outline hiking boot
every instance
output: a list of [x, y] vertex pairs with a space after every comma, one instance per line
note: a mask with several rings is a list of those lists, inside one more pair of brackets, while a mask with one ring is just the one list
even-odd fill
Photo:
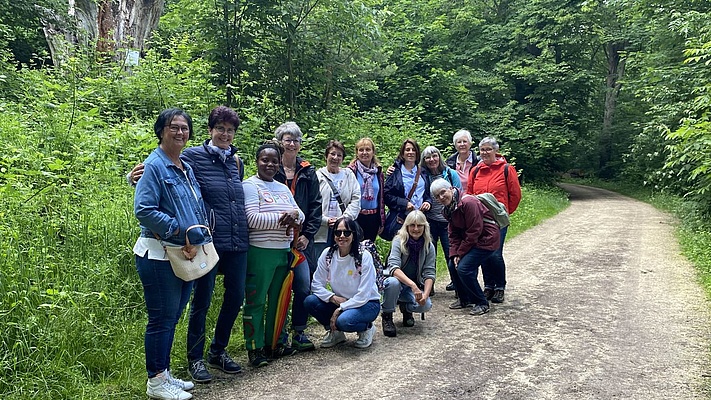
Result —
[[369, 347], [372, 343], [373, 339], [376, 329], [374, 324], [371, 324], [371, 327], [362, 332], [358, 332], [358, 338], [355, 343], [355, 347], [362, 349]]
[[396, 337], [397, 335], [396, 329], [395, 325], [393, 321], [393, 312], [383, 312], [381, 316], [382, 326], [383, 330], [383, 334], [388, 337]]
[[494, 303], [503, 303], [504, 299], [504, 289], [495, 289], [492, 297], [491, 300]]
[[207, 363], [211, 366], [220, 370], [225, 373], [230, 374], [235, 374], [241, 372], [242, 370], [241, 366], [235, 362], [231, 358], [226, 352], [222, 352], [221, 354], [217, 355], [211, 354], [213, 353], [208, 353]]
[[310, 351], [316, 349], [314, 344], [303, 331], [298, 331], [293, 334], [292, 340], [292, 348], [295, 348], [298, 352]]
[[194, 383], [190, 381], [186, 381], [173, 377], [170, 371], [171, 370], [166, 370], [165, 373], [166, 377], [169, 382], [175, 386], [176, 386], [185, 391], [188, 391], [194, 388]]
[[489, 305], [474, 305], [470, 311], [470, 315], [482, 315], [487, 313], [491, 310], [490, 309]]
[[326, 335], [321, 342], [321, 348], [329, 348], [334, 346], [342, 342], [346, 341], [346, 337], [344, 333], [340, 331], [337, 330], [333, 331], [328, 331]]
[[264, 353], [264, 349], [258, 348], [260, 349], [248, 350], [248, 357], [250, 365], [256, 368], [262, 367], [268, 365], [268, 360]]
[[455, 287], [454, 282], [450, 282], [446, 287], [446, 291], [454, 291], [455, 289]]
[[272, 349], [271, 346], [265, 346], [265, 355], [270, 362], [279, 358], [293, 355], [297, 353], [297, 349], [282, 344], [278, 344], [276, 348]]
[[415, 321], [414, 317], [412, 313], [408, 311], [405, 303], [401, 303], [400, 302], [399, 307], [400, 310], [403, 315], [403, 326], [408, 327], [412, 327], [415, 325]]
[[464, 304], [459, 300], [455, 300], [454, 302], [449, 305], [449, 309], [461, 309], [469, 307], [469, 305], [465, 304]]
[[190, 361], [188, 367], [188, 371], [193, 381], [200, 383], [209, 383], [213, 378], [207, 369], [204, 363], [204, 360], [200, 359], [201, 360]]
[[168, 379], [169, 375], [163, 372], [147, 380], [147, 388], [146, 393], [150, 399], [167, 400], [188, 400], [192, 398], [193, 395], [172, 384]]
[[491, 301], [494, 295], [494, 290], [490, 288], [485, 288], [483, 292], [484, 296], [487, 300], [487, 301]]

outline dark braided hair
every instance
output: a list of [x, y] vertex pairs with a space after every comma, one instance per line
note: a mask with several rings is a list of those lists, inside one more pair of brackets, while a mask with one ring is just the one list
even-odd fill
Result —
[[[343, 222], [347, 230], [352, 231], [352, 238], [351, 247], [349, 253], [357, 262], [359, 265], [362, 261], [362, 255], [360, 252], [360, 243], [363, 238], [363, 232], [361, 227], [355, 220], [350, 217], [346, 216], [341, 216], [335, 221], [334, 225], [334, 231]], [[339, 244], [335, 243], [331, 248], [330, 252], [337, 250]]]
[[257, 148], [255, 156], [255, 158], [259, 158], [259, 155], [263, 150], [268, 149], [273, 149], [277, 151], [280, 161], [284, 151], [283, 147], [279, 141], [274, 140], [270, 139], [271, 140], [265, 140], [265, 142]]

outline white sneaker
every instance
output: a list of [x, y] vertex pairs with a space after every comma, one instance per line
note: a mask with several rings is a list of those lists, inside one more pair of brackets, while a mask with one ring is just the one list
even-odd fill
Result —
[[185, 381], [172, 376], [169, 369], [165, 371], [167, 379], [171, 384], [172, 384], [185, 391], [189, 391], [195, 387], [194, 383], [191, 381]]
[[355, 343], [355, 347], [363, 349], [369, 347], [372, 343], [375, 332], [376, 331], [375, 324], [372, 324], [370, 328], [365, 331], [358, 332], [358, 338]]
[[169, 374], [163, 372], [152, 378], [149, 378], [147, 382], [147, 389], [146, 393], [150, 399], [167, 400], [188, 400], [192, 398], [193, 395], [172, 384], [168, 379]]
[[344, 333], [340, 331], [336, 330], [337, 331], [328, 331], [326, 335], [321, 342], [321, 348], [329, 348], [334, 346], [342, 342], [346, 341], [346, 337]]

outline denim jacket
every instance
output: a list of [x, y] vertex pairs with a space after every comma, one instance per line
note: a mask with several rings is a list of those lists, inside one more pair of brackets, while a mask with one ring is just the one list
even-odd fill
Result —
[[[185, 245], [185, 232], [188, 227], [195, 224], [208, 225], [202, 197], [199, 185], [189, 164], [183, 163], [186, 172], [181, 171], [168, 157], [159, 146], [149, 156], [144, 162], [145, 168], [144, 172], [136, 187], [134, 202], [134, 212], [141, 225], [141, 237], [155, 238], [154, 233], [167, 242], [178, 245]], [[190, 230], [189, 237], [191, 244], [197, 245], [210, 242], [211, 238], [203, 228]]]

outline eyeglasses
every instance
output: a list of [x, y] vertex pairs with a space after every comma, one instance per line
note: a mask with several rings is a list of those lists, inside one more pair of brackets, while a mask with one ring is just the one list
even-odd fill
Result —
[[234, 130], [236, 129], [227, 129], [223, 126], [217, 126], [214, 128], [218, 133], [223, 134], [226, 132], [230, 135], [234, 135], [236, 131]]
[[479, 151], [481, 153], [486, 153], [494, 151], [494, 149], [492, 148], [480, 148]]
[[300, 139], [284, 139], [281, 141], [285, 144], [298, 144], [302, 143], [302, 140]]
[[190, 130], [189, 126], [185, 125], [186, 126], [173, 125], [171, 125], [167, 128], [169, 128], [170, 132], [174, 134], [179, 132], [180, 131], [184, 133], [188, 133], [191, 131]]
[[334, 236], [337, 237], [343, 236], [348, 237], [350, 237], [353, 232], [354, 231], [348, 230], [334, 230]]

